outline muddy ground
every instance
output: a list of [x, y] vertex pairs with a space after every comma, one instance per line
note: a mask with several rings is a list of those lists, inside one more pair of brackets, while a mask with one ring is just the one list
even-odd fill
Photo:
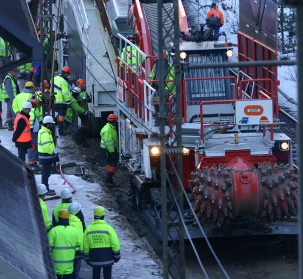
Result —
[[[250, 237], [230, 239], [232, 238], [210, 240], [211, 244], [227, 273], [229, 278], [250, 279], [299, 278], [299, 271], [297, 251], [298, 247], [296, 236], [280, 236], [278, 237], [254, 238]], [[142, 238], [142, 244], [146, 250], [151, 249], [150, 256], [157, 260], [162, 259], [162, 247], [139, 217], [135, 206], [131, 201], [129, 194], [130, 189], [126, 170], [122, 167], [119, 167], [114, 177], [115, 183], [118, 187], [110, 188], [103, 187], [107, 197], [95, 197], [92, 199], [97, 200], [109, 210], [114, 210], [120, 213], [119, 217], [123, 222], [128, 222], [138, 237]], [[101, 184], [105, 177], [105, 171], [104, 167], [100, 165], [99, 156], [99, 149], [100, 143], [98, 139], [89, 139], [90, 147], [84, 147], [76, 145], [73, 141], [72, 137], [68, 135], [63, 140], [69, 142], [69, 147], [65, 151], [69, 154], [68, 158], [77, 162], [82, 162], [88, 171], [82, 178], [88, 181]], [[216, 262], [204, 240], [195, 240], [196, 249], [207, 273], [209, 278], [220, 279], [226, 277]], [[207, 278], [202, 272], [197, 260], [190, 245], [187, 241], [185, 247], [186, 262], [185, 266], [186, 278]], [[145, 239], [149, 242], [150, 245], [144, 245]], [[133, 278], [141, 278], [137, 276]]]

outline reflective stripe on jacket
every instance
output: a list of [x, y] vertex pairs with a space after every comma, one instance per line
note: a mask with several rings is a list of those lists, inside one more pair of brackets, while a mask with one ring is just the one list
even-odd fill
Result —
[[39, 199], [43, 218], [46, 229], [49, 230], [51, 227], [50, 219], [49, 216], [46, 204], [40, 197]]
[[5, 78], [4, 77], [3, 86], [2, 95], [3, 99], [5, 99], [10, 98], [7, 91], [5, 84], [6, 79], [10, 79], [11, 84], [13, 91], [13, 96], [16, 97], [17, 93], [17, 88], [12, 76], [10, 75], [12, 74], [7, 74]]
[[37, 139], [38, 145], [38, 153], [40, 164], [54, 162], [58, 162], [59, 160], [58, 154], [54, 154], [55, 148], [55, 146], [53, 140], [52, 134], [50, 130], [44, 126], [42, 126], [38, 133], [38, 141]]
[[[30, 124], [32, 130], [34, 127], [35, 122], [36, 120], [40, 123], [42, 122], [43, 118], [42, 110], [42, 106], [38, 106], [40, 107], [32, 108], [29, 114], [30, 116]], [[38, 132], [39, 128], [37, 131], [35, 130], [32, 132]]]
[[83, 239], [84, 257], [86, 261], [89, 261], [90, 266], [95, 266], [102, 267], [109, 266], [114, 264], [114, 259], [120, 259], [120, 243], [117, 235], [114, 229], [103, 220], [94, 220], [87, 228], [84, 233]]
[[32, 140], [32, 136], [30, 126], [30, 122], [28, 118], [24, 115], [19, 113], [16, 117], [15, 119], [14, 126], [14, 130], [15, 132], [17, 128], [17, 124], [20, 118], [24, 119], [26, 123], [26, 127], [24, 129], [22, 133], [16, 140], [16, 142], [30, 142]]
[[213, 8], [210, 9], [207, 13], [207, 18], [214, 17], [219, 17], [220, 19], [220, 24], [222, 24], [223, 26], [224, 22], [224, 14], [218, 9], [213, 7]]
[[79, 250], [80, 244], [80, 240], [78, 232], [75, 228], [69, 225], [66, 226], [60, 225], [54, 228], [49, 231], [48, 236], [49, 242], [55, 269], [57, 275], [71, 274], [73, 273], [73, 269], [75, 254], [75, 252]]
[[110, 153], [114, 152], [118, 152], [119, 148], [118, 137], [117, 132], [115, 127], [109, 123], [108, 123], [101, 129], [100, 133], [101, 139], [100, 147], [105, 149]]
[[55, 76], [54, 81], [54, 87], [55, 99], [55, 103], [68, 103], [72, 100], [72, 96], [69, 89], [67, 80], [62, 77], [63, 76], [57, 75], [59, 76]]

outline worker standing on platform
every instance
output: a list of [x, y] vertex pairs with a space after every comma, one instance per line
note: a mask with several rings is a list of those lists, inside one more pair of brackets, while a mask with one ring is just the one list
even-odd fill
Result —
[[8, 131], [13, 131], [14, 130], [13, 126], [13, 122], [15, 118], [15, 114], [12, 108], [12, 103], [17, 94], [20, 92], [18, 84], [16, 80], [17, 80], [17, 76], [19, 71], [18, 68], [14, 68], [10, 70], [9, 70], [8, 74], [5, 77], [3, 82], [2, 91], [2, 97], [6, 103], [7, 105], [7, 111], [6, 118], [8, 126]]
[[84, 233], [83, 243], [84, 253], [84, 258], [87, 264], [93, 267], [93, 279], [100, 279], [101, 268], [103, 268], [103, 279], [111, 279], [112, 265], [120, 260], [120, 243], [117, 235], [113, 227], [108, 224], [104, 219], [106, 212], [102, 206], [99, 206], [94, 209], [94, 220], [87, 228]]
[[51, 116], [45, 116], [42, 122], [42, 126], [38, 133], [38, 138], [37, 142], [38, 146], [38, 153], [39, 161], [42, 166], [42, 170], [41, 181], [47, 188], [48, 192], [45, 194], [50, 195], [54, 195], [57, 193], [53, 189], [49, 189], [49, 185], [48, 180], [51, 174], [52, 166], [53, 163], [59, 163], [59, 157], [54, 144], [52, 133], [53, 126], [55, 123]]
[[51, 226], [48, 210], [46, 204], [43, 199], [44, 199], [46, 192], [47, 194], [47, 189], [45, 185], [44, 184], [41, 184], [37, 185], [37, 190], [39, 197], [40, 205], [42, 212], [42, 214], [45, 226], [47, 230], [48, 233], [52, 227], [52, 224]]
[[[67, 211], [69, 206], [72, 202], [72, 194], [68, 188], [64, 188], [61, 192], [61, 196], [62, 202], [56, 206], [55, 207], [53, 211], [52, 218], [52, 224], [54, 228], [57, 224], [59, 220], [58, 218], [58, 214], [61, 209], [67, 209]], [[77, 214], [82, 223], [83, 229], [84, 231], [86, 227], [83, 214], [81, 210], [81, 208]]]
[[12, 141], [15, 142], [15, 145], [18, 149], [18, 156], [21, 160], [25, 162], [26, 152], [27, 154], [27, 149], [32, 147], [31, 144], [32, 137], [31, 133], [29, 117], [29, 113], [32, 108], [32, 104], [29, 102], [25, 102], [22, 107], [21, 111], [16, 117], [14, 125], [14, 131]]
[[[218, 8], [217, 7], [216, 3], [212, 3], [211, 5], [211, 9], [207, 12], [207, 20], [206, 18], [207, 27], [213, 27], [214, 29], [214, 35], [218, 35], [220, 31], [220, 26], [221, 28], [224, 24], [224, 15], [222, 11]], [[218, 39], [217, 37], [216, 42]]]
[[69, 215], [70, 213], [69, 219], [70, 225], [76, 228], [79, 234], [80, 240], [80, 249], [76, 253], [74, 261], [74, 269], [73, 276], [74, 274], [74, 279], [83, 279], [80, 276], [81, 264], [81, 260], [83, 256], [83, 233], [84, 231], [82, 223], [80, 219], [79, 212], [81, 210], [81, 206], [80, 204], [76, 202], [71, 202], [68, 208]]
[[80, 238], [77, 229], [69, 224], [69, 212], [65, 209], [61, 209], [58, 215], [59, 219], [57, 226], [53, 228], [49, 231], [48, 236], [49, 242], [55, 269], [58, 278], [63, 279], [73, 279], [73, 270], [75, 254], [80, 248]]
[[25, 86], [23, 90], [17, 95], [15, 97], [13, 100], [12, 104], [12, 108], [15, 114], [17, 115], [22, 109], [22, 105], [26, 102], [31, 100], [34, 99], [34, 86], [33, 82], [29, 81], [25, 83]]
[[105, 181], [104, 181], [106, 186], [114, 186], [113, 177], [116, 171], [118, 160], [119, 162], [119, 148], [118, 137], [116, 128], [118, 120], [118, 117], [114, 114], [109, 114], [107, 121], [108, 123], [102, 128], [100, 132], [101, 140], [100, 149], [101, 147], [101, 162], [104, 162], [106, 165], [106, 171], [107, 175]]

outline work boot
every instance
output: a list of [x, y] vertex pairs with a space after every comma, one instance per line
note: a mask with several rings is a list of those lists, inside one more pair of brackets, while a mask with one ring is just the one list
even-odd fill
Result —
[[6, 129], [8, 127], [4, 126], [3, 127], [2, 120], [3, 119], [0, 119], [0, 129]]
[[8, 127], [8, 131], [13, 131], [14, 129], [12, 119], [8, 119], [7, 121]]
[[51, 189], [48, 189], [47, 193], [44, 195], [52, 196], [56, 195], [56, 194], [55, 190]]

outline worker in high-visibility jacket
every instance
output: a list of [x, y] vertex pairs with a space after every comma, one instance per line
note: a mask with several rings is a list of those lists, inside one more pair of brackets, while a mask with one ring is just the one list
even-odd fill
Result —
[[15, 114], [17, 115], [22, 109], [22, 105], [27, 101], [34, 99], [34, 86], [33, 82], [29, 81], [25, 83], [25, 86], [23, 90], [17, 95], [15, 97], [12, 103], [12, 108]]
[[[219, 35], [220, 31], [220, 26], [221, 28], [224, 24], [224, 15], [222, 11], [218, 8], [216, 3], [212, 3], [211, 5], [211, 9], [207, 12], [206, 22], [208, 27], [214, 28], [213, 29], [213, 34], [215, 35]], [[215, 41], [219, 40], [218, 39], [218, 36], [216, 36]]]
[[[69, 206], [72, 202], [72, 194], [69, 188], [64, 188], [61, 192], [61, 199], [62, 199], [61, 203], [55, 206], [52, 215], [52, 224], [54, 228], [57, 224], [59, 220], [58, 215], [60, 210], [63, 209], [67, 209], [67, 211]], [[83, 227], [83, 231], [84, 231], [86, 227], [84, 219], [84, 216], [80, 208], [78, 215], [81, 221]]]
[[84, 232], [82, 223], [80, 219], [79, 212], [80, 210], [81, 212], [81, 206], [80, 204], [76, 202], [71, 202], [68, 208], [68, 211], [70, 215], [69, 217], [69, 221], [70, 225], [76, 228], [79, 234], [80, 240], [80, 249], [76, 253], [74, 261], [74, 278], [79, 279], [80, 277], [81, 264], [81, 260], [83, 256], [83, 232]]
[[48, 211], [46, 204], [43, 199], [44, 199], [46, 192], [47, 194], [47, 189], [45, 185], [44, 184], [40, 184], [38, 185], [37, 186], [37, 190], [39, 197], [40, 205], [42, 212], [42, 214], [44, 222], [47, 232], [49, 232], [52, 227], [51, 222], [50, 224], [50, 219]]
[[118, 137], [116, 129], [118, 118], [115, 114], [109, 114], [107, 118], [107, 124], [102, 128], [100, 132], [101, 140], [100, 147], [101, 151], [100, 154], [100, 158], [102, 163], [106, 164], [106, 174], [107, 172], [106, 178], [104, 182], [106, 186], [112, 186], [114, 185], [113, 181], [113, 177], [116, 171], [117, 165], [119, 158], [119, 146]]
[[101, 267], [103, 269], [103, 279], [111, 279], [112, 265], [120, 260], [120, 243], [117, 235], [113, 227], [108, 224], [104, 219], [106, 212], [102, 206], [99, 206], [94, 209], [94, 220], [87, 228], [84, 233], [83, 240], [84, 258], [88, 265], [93, 266], [93, 278], [100, 278]]
[[52, 133], [53, 126], [55, 123], [52, 117], [48, 115], [43, 118], [42, 125], [38, 133], [38, 141], [37, 139], [39, 163], [42, 165], [41, 183], [45, 185], [48, 191], [46, 195], [55, 195], [56, 193], [54, 190], [49, 188], [48, 180], [51, 174], [52, 166], [53, 163], [59, 163], [59, 157], [57, 151], [56, 151]]
[[51, 229], [48, 233], [48, 238], [53, 261], [56, 273], [58, 278], [72, 278], [74, 267], [74, 262], [75, 254], [80, 248], [80, 238], [77, 229], [69, 224], [69, 214], [66, 209], [62, 209], [59, 213], [59, 221], [57, 226]]
[[2, 87], [2, 97], [5, 102], [6, 102], [7, 106], [6, 118], [8, 126], [8, 131], [13, 131], [13, 123], [16, 115], [15, 114], [12, 108], [12, 104], [13, 100], [16, 96], [16, 95], [20, 93], [19, 87], [17, 81], [17, 77], [19, 70], [18, 68], [14, 68], [10, 70], [9, 70], [8, 74], [5, 76]]
[[55, 105], [55, 110], [57, 111], [58, 115], [58, 127], [59, 135], [64, 135], [64, 125], [65, 117], [67, 109], [71, 102], [73, 98], [71, 93], [69, 89], [68, 78], [68, 77], [72, 72], [69, 66], [64, 66], [60, 74], [54, 77], [54, 83]]
[[[77, 86], [73, 88], [72, 92], [80, 107], [84, 109], [86, 111], [88, 111], [88, 104], [92, 101], [90, 96], [86, 91], [86, 84], [85, 80], [81, 79], [78, 79], [76, 83]], [[89, 147], [89, 145], [87, 141], [87, 134], [89, 127], [89, 115], [87, 114], [80, 114], [76, 112], [78, 116], [81, 120], [81, 127], [75, 132], [74, 137], [76, 143], [84, 146]]]
[[21, 112], [17, 115], [14, 124], [14, 132], [13, 136], [12, 141], [15, 142], [15, 145], [18, 149], [18, 156], [21, 160], [25, 162], [25, 158], [27, 153], [27, 149], [32, 147], [31, 146], [32, 135], [31, 133], [29, 117], [29, 113], [32, 108], [32, 104], [29, 102], [25, 102], [22, 107], [22, 108]]
[[32, 108], [29, 114], [30, 116], [29, 121], [30, 119], [30, 126], [32, 133], [32, 148], [28, 149], [27, 151], [28, 159], [28, 163], [30, 167], [35, 168], [39, 166], [37, 162], [39, 160], [38, 155], [38, 147], [37, 142], [39, 129], [42, 124], [43, 116], [42, 107], [40, 103], [40, 99], [38, 95], [35, 95], [35, 99], [29, 100], [32, 104]]

